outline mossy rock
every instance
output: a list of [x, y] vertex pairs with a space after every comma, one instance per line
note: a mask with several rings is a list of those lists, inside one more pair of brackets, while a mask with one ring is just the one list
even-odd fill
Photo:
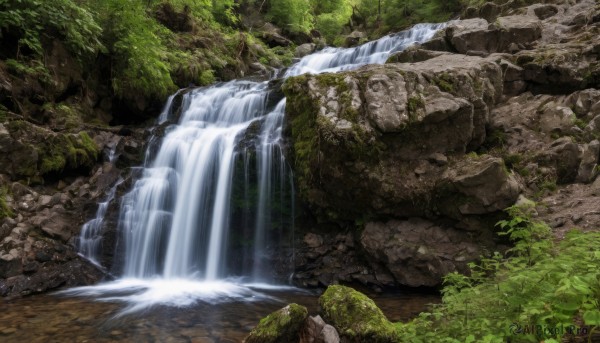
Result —
[[331, 285], [319, 299], [323, 319], [335, 327], [345, 341], [350, 342], [377, 343], [398, 342], [397, 334], [394, 326], [372, 300], [365, 295], [351, 288], [338, 285]]
[[300, 336], [300, 331], [304, 324], [308, 315], [306, 307], [293, 303], [281, 309], [270, 314], [266, 317], [260, 320], [259, 324], [251, 331], [244, 341], [246, 343], [288, 343], [299, 342]]
[[98, 158], [99, 150], [96, 145], [86, 132], [81, 132], [77, 135], [71, 134], [59, 134], [48, 138], [46, 142], [40, 147], [41, 155], [40, 174], [45, 174], [49, 172], [59, 172], [65, 169], [76, 169], [82, 167], [91, 167]]

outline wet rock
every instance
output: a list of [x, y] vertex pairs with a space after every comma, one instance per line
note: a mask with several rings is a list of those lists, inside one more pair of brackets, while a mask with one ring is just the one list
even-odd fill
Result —
[[34, 273], [26, 275], [17, 275], [0, 282], [0, 291], [5, 290], [3, 296], [20, 296], [44, 292], [62, 286], [74, 286], [90, 284], [97, 281], [102, 277], [102, 273], [98, 271], [98, 269], [79, 259], [74, 256], [63, 264], [51, 263], [43, 265]]
[[0, 278], [4, 278], [4, 279], [16, 276], [22, 274], [22, 262], [20, 258], [16, 258], [11, 255], [5, 255], [0, 257]]
[[315, 248], [320, 247], [323, 243], [323, 238], [320, 236], [316, 234], [312, 233], [307, 233], [304, 238], [304, 242], [311, 248]]
[[[373, 222], [367, 223], [361, 237], [361, 244], [365, 250], [370, 261], [380, 264], [390, 271], [399, 284], [415, 287], [440, 285], [444, 276], [452, 271], [468, 272], [467, 263], [476, 259], [480, 256], [482, 247], [487, 242], [482, 237], [474, 238], [472, 233], [451, 228], [438, 226], [429, 221], [417, 218], [405, 221]], [[492, 242], [488, 240], [487, 245], [492, 245]]]
[[361, 44], [365, 43], [367, 40], [367, 34], [363, 32], [359, 31], [353, 31], [353, 32], [345, 37], [345, 41], [344, 46], [347, 47], [352, 47]]
[[300, 338], [300, 331], [305, 322], [308, 315], [307, 309], [303, 306], [292, 303], [262, 319], [259, 323], [244, 340], [245, 343], [288, 343], [299, 342]]
[[301, 58], [314, 52], [316, 48], [316, 44], [312, 43], [305, 43], [296, 47], [295, 54], [296, 57]]
[[319, 303], [323, 319], [338, 330], [341, 340], [351, 342], [397, 342], [394, 326], [385, 316], [372, 300], [363, 294], [348, 287], [338, 285], [328, 286], [328, 288], [319, 299]]

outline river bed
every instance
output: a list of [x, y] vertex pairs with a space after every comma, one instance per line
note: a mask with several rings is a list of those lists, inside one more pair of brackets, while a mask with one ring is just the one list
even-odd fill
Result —
[[[288, 289], [284, 291], [271, 290], [261, 292], [269, 297], [262, 297], [258, 300], [248, 299], [238, 299], [228, 302], [213, 304], [200, 302], [192, 306], [181, 308], [166, 306], [156, 306], [132, 314], [120, 315], [124, 307], [121, 302], [99, 301], [84, 297], [76, 297], [52, 294], [37, 295], [5, 302], [0, 313], [0, 342], [183, 342], [206, 343], [240, 342], [258, 322], [261, 318], [291, 302], [307, 306], [310, 315], [318, 314], [318, 293], [299, 290]], [[439, 296], [430, 294], [389, 294], [371, 296], [391, 321], [406, 321], [426, 309], [427, 304], [439, 302]]]

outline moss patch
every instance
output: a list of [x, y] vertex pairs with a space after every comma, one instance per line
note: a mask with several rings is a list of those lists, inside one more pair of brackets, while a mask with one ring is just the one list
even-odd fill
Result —
[[11, 217], [13, 216], [13, 212], [12, 211], [8, 206], [6, 202], [7, 193], [7, 189], [4, 187], [0, 187], [0, 219], [3, 219], [7, 217]]
[[441, 90], [448, 93], [453, 93], [454, 91], [454, 87], [453, 83], [452, 78], [449, 74], [445, 73], [443, 73], [437, 77], [434, 81], [439, 88]]
[[372, 300], [365, 295], [348, 287], [338, 285], [329, 286], [329, 287], [319, 299], [319, 304], [322, 309], [322, 315], [325, 321], [332, 324], [344, 338], [351, 342], [372, 342], [376, 343], [393, 342], [397, 342], [397, 334], [394, 326], [385, 316]]
[[299, 341], [299, 334], [300, 330], [304, 324], [308, 314], [306, 307], [292, 303], [260, 320], [259, 324], [252, 330], [243, 342], [250, 343], [290, 343]]
[[86, 132], [82, 132], [77, 135], [71, 134], [58, 134], [49, 138], [45, 143], [39, 147], [40, 155], [40, 160], [39, 171], [41, 175], [51, 172], [60, 172], [66, 168], [71, 169], [76, 169], [82, 167], [91, 167], [97, 159], [99, 151], [96, 145]]
[[406, 107], [409, 118], [409, 121], [412, 123], [417, 121], [418, 117], [418, 111], [425, 108], [425, 103], [422, 97], [417, 95], [416, 96], [412, 96], [408, 99]]

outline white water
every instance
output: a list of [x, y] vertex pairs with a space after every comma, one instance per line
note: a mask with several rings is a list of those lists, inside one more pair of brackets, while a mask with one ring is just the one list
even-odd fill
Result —
[[[285, 109], [285, 98], [271, 109], [268, 104], [270, 93], [267, 82], [233, 81], [194, 90], [183, 95], [180, 120], [166, 130], [156, 154], [148, 152], [143, 175], [122, 200], [119, 227], [125, 246], [122, 279], [114, 283], [72, 290], [76, 294], [100, 295], [117, 291], [135, 291], [135, 296], [106, 298], [132, 302], [135, 309], [159, 303], [183, 306], [198, 298], [202, 300], [242, 296], [255, 293], [241, 282], [273, 283], [270, 253], [287, 238], [293, 223], [293, 215], [281, 208], [293, 206], [293, 186], [291, 174], [280, 147]], [[333, 72], [357, 68], [364, 64], [384, 63], [391, 53], [401, 50], [414, 43], [429, 40], [443, 24], [420, 24], [409, 30], [352, 49], [330, 48], [305, 57], [286, 71], [285, 77], [309, 73]], [[175, 94], [170, 98], [159, 118], [159, 124], [172, 120]], [[247, 138], [251, 131], [258, 131], [254, 138]], [[242, 242], [251, 241], [250, 247], [236, 242]], [[234, 276], [242, 278], [231, 281]]]
[[[87, 222], [82, 226], [81, 233], [78, 242], [78, 246], [79, 254], [98, 267], [102, 267], [98, 259], [100, 251], [102, 237], [101, 232], [105, 216], [111, 201], [114, 199], [117, 187], [124, 181], [120, 178], [119, 179], [108, 192], [105, 201], [98, 204], [98, 208], [96, 213], [96, 217]], [[114, 154], [114, 150], [110, 150], [109, 159], [112, 161]]]

